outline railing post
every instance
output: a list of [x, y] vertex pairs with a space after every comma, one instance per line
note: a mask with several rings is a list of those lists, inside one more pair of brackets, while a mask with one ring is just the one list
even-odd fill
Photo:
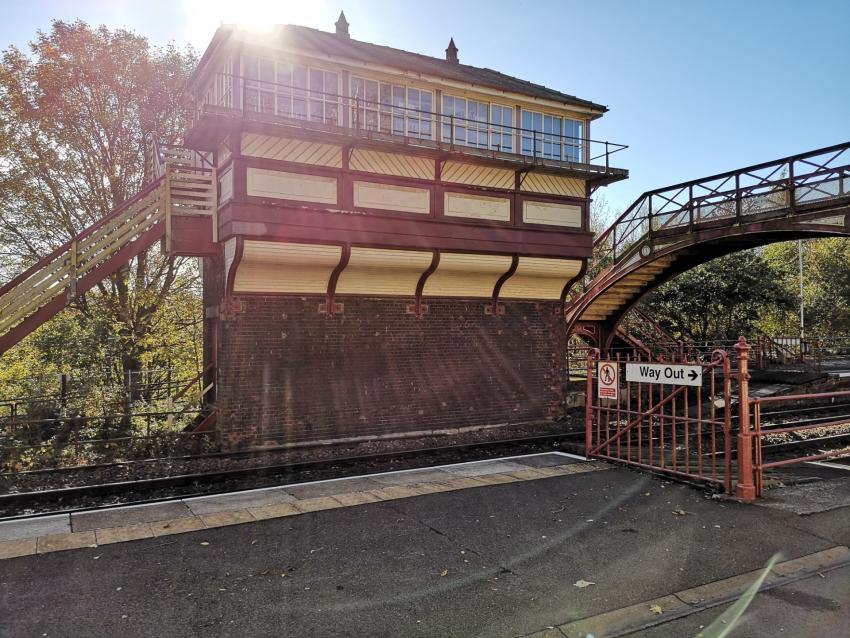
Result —
[[736, 173], [735, 176], [735, 214], [739, 224], [742, 214], [742, 201], [740, 189], [740, 174]]
[[[735, 376], [738, 382], [739, 390], [739, 417], [738, 454], [738, 479], [736, 489], [736, 497], [743, 502], [753, 502], [756, 497], [756, 489], [754, 478], [752, 439], [752, 431], [750, 425], [750, 406], [748, 384], [750, 376], [748, 372], [748, 358], [750, 346], [742, 335], [734, 347], [737, 357], [738, 372]], [[725, 397], [728, 407], [729, 403], [729, 397]]]
[[450, 146], [450, 149], [454, 150], [455, 136], [455, 116], [450, 114], [450, 138], [449, 142]]
[[78, 245], [75, 239], [71, 244], [70, 249], [70, 260], [69, 283], [67, 295], [67, 301], [70, 303], [76, 296], [78, 261]]
[[593, 404], [593, 365], [599, 354], [599, 350], [595, 348], [589, 348], [587, 356], [587, 366], [585, 410], [586, 412], [586, 458], [590, 459], [589, 454], [590, 450], [593, 449], [592, 432]]
[[167, 255], [171, 255], [172, 249], [172, 206], [170, 189], [171, 171], [170, 167], [167, 163], [164, 171], [165, 173], [163, 191], [163, 202], [165, 217], [165, 249]]
[[792, 215], [795, 214], [796, 203], [795, 190], [794, 161], [789, 159], [788, 188], [788, 205], [791, 211]]
[[609, 168], [609, 144], [607, 140], [605, 142], [605, 163], [606, 173]]

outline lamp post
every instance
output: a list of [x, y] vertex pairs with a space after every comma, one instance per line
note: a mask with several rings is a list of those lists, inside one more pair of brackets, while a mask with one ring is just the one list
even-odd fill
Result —
[[802, 360], [803, 355], [805, 332], [804, 298], [804, 286], [803, 263], [803, 244], [802, 240], [798, 240], [798, 260], [799, 282], [799, 308], [800, 330], [800, 356]]

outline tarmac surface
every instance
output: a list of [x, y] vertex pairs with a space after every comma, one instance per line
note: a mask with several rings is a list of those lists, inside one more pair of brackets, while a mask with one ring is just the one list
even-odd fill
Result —
[[[387, 636], [568, 636], [568, 623], [655, 599], [762, 568], [777, 551], [787, 560], [850, 545], [850, 507], [833, 507], [803, 516], [785, 508], [752, 506], [707, 497], [703, 492], [625, 469], [614, 468], [424, 494], [151, 538], [0, 560], [0, 637], [73, 636]], [[833, 568], [758, 594], [750, 610], [731, 636], [846, 636], [850, 607], [850, 567]], [[693, 636], [723, 611], [723, 604], [667, 621], [663, 609], [655, 624], [634, 636]]]

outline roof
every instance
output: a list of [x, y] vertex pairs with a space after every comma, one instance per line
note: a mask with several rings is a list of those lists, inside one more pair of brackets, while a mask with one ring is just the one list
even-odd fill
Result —
[[[273, 38], [285, 40], [288, 46], [307, 53], [314, 53], [372, 63], [457, 81], [482, 86], [535, 98], [559, 102], [568, 105], [584, 107], [603, 113], [607, 111], [607, 107], [596, 103], [490, 69], [452, 62], [439, 58], [411, 52], [400, 49], [369, 43], [308, 27], [293, 25], [283, 25], [277, 29]], [[224, 38], [223, 30], [238, 31], [233, 27], [222, 27], [216, 33], [201, 61], [199, 69], [210, 55], [215, 45]]]

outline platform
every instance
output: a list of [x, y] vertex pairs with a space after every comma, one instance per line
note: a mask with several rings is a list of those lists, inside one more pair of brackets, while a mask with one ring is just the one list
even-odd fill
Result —
[[605, 464], [585, 462], [573, 455], [557, 452], [455, 464], [424, 469], [404, 470], [373, 475], [312, 482], [166, 501], [148, 504], [103, 508], [57, 515], [22, 517], [16, 520], [0, 521], [0, 559], [123, 542], [302, 514], [317, 511], [413, 497], [433, 493], [607, 469]]
[[[776, 551], [784, 557], [770, 578], [773, 595], [761, 594], [756, 599], [768, 622], [749, 626], [745, 636], [801, 635], [783, 632], [779, 620], [790, 628], [815, 606], [818, 635], [841, 635], [850, 599], [846, 585], [850, 571], [850, 507], [841, 507], [809, 515], [709, 498], [703, 492], [624, 469], [548, 454], [279, 488], [273, 503], [257, 504], [258, 492], [173, 502], [193, 513], [167, 520], [211, 524], [193, 531], [166, 528], [163, 521], [134, 522], [153, 535], [130, 542], [112, 542], [98, 526], [145, 515], [145, 508], [126, 508], [117, 520], [115, 511], [72, 515], [67, 524], [98, 546], [65, 551], [37, 539], [36, 554], [0, 560], [0, 607], [6, 631], [15, 636], [260, 636], [288, 634], [310, 636], [556, 637], [594, 635], [689, 636], [724, 610]], [[263, 507], [299, 512], [256, 520]], [[353, 504], [364, 493], [392, 497]]]

